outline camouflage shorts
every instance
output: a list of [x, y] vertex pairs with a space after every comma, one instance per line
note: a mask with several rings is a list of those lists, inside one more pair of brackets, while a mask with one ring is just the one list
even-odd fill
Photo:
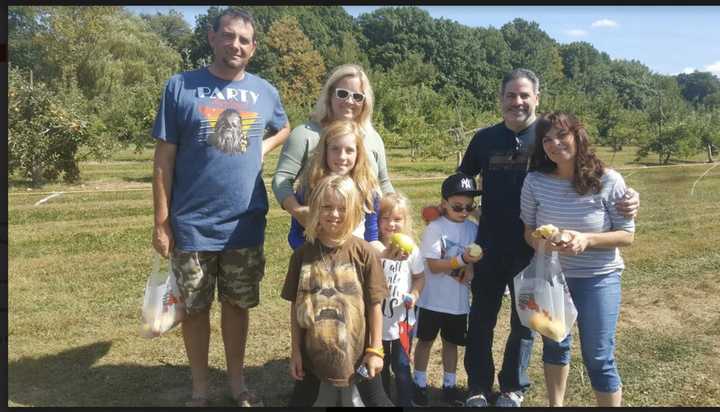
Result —
[[220, 302], [226, 302], [241, 308], [250, 308], [259, 305], [259, 284], [264, 275], [265, 261], [262, 245], [256, 247], [239, 249], [233, 249], [215, 252], [189, 252], [178, 250], [173, 251], [172, 258], [173, 271], [176, 277], [179, 290], [185, 300], [186, 308], [189, 315], [209, 308], [214, 298], [216, 282]]

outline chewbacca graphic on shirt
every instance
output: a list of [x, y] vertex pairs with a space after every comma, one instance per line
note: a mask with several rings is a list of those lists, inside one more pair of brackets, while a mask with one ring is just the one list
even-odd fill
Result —
[[243, 121], [241, 114], [236, 109], [228, 108], [221, 113], [217, 120], [214, 131], [208, 139], [209, 143], [218, 149], [226, 153], [231, 154], [243, 153], [247, 150], [248, 142], [248, 138], [242, 127]]
[[365, 338], [365, 306], [363, 298], [363, 291], [354, 266], [349, 263], [339, 264], [331, 272], [322, 260], [311, 263], [302, 265], [296, 303], [296, 316], [300, 327], [306, 330], [304, 337], [305, 350], [313, 371], [317, 377], [336, 386], [347, 386], [354, 371], [355, 362], [362, 356]]

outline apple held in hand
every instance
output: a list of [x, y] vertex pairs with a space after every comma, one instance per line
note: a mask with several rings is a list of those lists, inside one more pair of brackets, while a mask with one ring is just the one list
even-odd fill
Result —
[[559, 229], [555, 226], [551, 224], [547, 224], [541, 226], [537, 228], [531, 233], [532, 237], [536, 238], [549, 239], [554, 235], [559, 232]]
[[469, 255], [473, 257], [477, 257], [481, 256], [483, 252], [481, 247], [478, 244], [474, 243], [468, 246], [468, 251]]
[[390, 244], [395, 246], [404, 252], [410, 254], [416, 247], [414, 242], [411, 237], [401, 233], [394, 233], [389, 237]]

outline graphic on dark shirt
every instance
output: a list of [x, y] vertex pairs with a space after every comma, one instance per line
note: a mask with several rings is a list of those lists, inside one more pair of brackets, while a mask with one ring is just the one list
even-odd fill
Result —
[[502, 151], [498, 152], [492, 152], [489, 161], [489, 170], [492, 171], [504, 170], [511, 171], [526, 171], [529, 163], [529, 154], [525, 152], [507, 151]]
[[337, 386], [348, 386], [348, 380], [354, 371], [354, 364], [362, 355], [365, 336], [365, 326], [363, 291], [355, 267], [349, 263], [339, 264], [330, 269], [322, 260], [307, 264], [302, 264], [296, 301], [296, 315], [299, 326], [305, 330], [304, 337], [305, 352], [309, 358], [313, 372], [319, 378]]

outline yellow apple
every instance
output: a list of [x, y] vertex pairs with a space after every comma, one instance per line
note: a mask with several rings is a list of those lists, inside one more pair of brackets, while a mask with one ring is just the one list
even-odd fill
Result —
[[529, 319], [529, 327], [535, 331], [540, 332], [550, 320], [543, 314], [539, 312], [534, 312]]
[[469, 255], [473, 257], [477, 257], [481, 256], [483, 252], [481, 247], [475, 243], [472, 244], [468, 246], [469, 251]]
[[556, 233], [560, 230], [557, 227], [551, 224], [547, 224], [539, 227], [534, 230], [531, 235], [535, 238], [539, 238], [548, 239], [552, 237]]
[[542, 335], [559, 342], [565, 337], [565, 325], [558, 320], [552, 320], [542, 313], [536, 312], [531, 315], [529, 319], [529, 327]]
[[558, 320], [555, 320], [548, 322], [545, 328], [545, 336], [558, 342], [562, 340], [565, 336], [565, 325]]
[[410, 236], [400, 233], [395, 233], [390, 236], [389, 240], [391, 245], [393, 245], [397, 247], [404, 252], [409, 254], [413, 251], [416, 246], [413, 240]]

